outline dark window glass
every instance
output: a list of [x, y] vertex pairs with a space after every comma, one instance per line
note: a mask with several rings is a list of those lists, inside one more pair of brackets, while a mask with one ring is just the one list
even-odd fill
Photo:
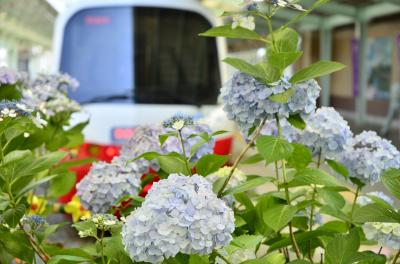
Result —
[[77, 92], [72, 94], [73, 98], [80, 102], [97, 101], [113, 101], [127, 96], [136, 103], [174, 104], [216, 104], [220, 84], [220, 77], [216, 39], [199, 37], [198, 33], [205, 31], [211, 27], [210, 23], [203, 17], [196, 13], [173, 9], [140, 7], [134, 8], [122, 7], [120, 8], [100, 8], [81, 11], [72, 18], [66, 27], [62, 55], [61, 71], [69, 73], [80, 81], [81, 85]]

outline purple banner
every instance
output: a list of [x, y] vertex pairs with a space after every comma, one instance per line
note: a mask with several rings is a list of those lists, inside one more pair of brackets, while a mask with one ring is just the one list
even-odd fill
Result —
[[353, 71], [353, 95], [354, 97], [358, 97], [359, 93], [359, 87], [360, 83], [359, 76], [359, 40], [354, 38], [351, 42], [352, 61]]

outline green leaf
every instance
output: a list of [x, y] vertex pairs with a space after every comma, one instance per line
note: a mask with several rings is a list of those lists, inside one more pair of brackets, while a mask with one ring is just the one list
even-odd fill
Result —
[[255, 188], [273, 180], [275, 179], [271, 177], [257, 177], [240, 184], [234, 187], [227, 190], [223, 193], [223, 196], [241, 193]]
[[81, 221], [72, 225], [77, 231], [81, 231], [86, 233], [88, 237], [97, 237], [97, 228], [95, 224], [93, 222], [89, 221]]
[[327, 61], [320, 61], [318, 62], [313, 64], [303, 69], [302, 69], [295, 74], [294, 74], [290, 80], [290, 83], [294, 84], [297, 83], [302, 82], [319, 77], [335, 72], [341, 70], [346, 66], [342, 64], [337, 62]]
[[349, 173], [346, 167], [343, 165], [333, 160], [331, 160], [327, 159], [326, 161], [330, 168], [334, 169], [333, 170], [341, 175], [347, 179], [349, 177]]
[[50, 264], [60, 264], [73, 263], [92, 262], [92, 260], [88, 258], [78, 256], [62, 255], [59, 255], [51, 257], [47, 263]]
[[294, 178], [293, 180], [289, 182], [288, 186], [291, 187], [303, 186], [308, 185], [317, 184], [315, 185], [334, 186], [338, 186], [339, 184], [335, 178], [327, 173], [319, 169], [313, 168], [304, 168], [306, 169], [299, 170], [295, 173]]
[[267, 210], [263, 213], [263, 217], [265, 224], [272, 228], [273, 230], [277, 232], [283, 228], [292, 220], [295, 215], [297, 211], [297, 207], [288, 205], [278, 205]]
[[290, 20], [289, 20], [284, 26], [280, 27], [284, 29], [291, 25], [294, 24], [298, 23], [301, 19], [305, 17], [314, 10], [330, 1], [331, 0], [317, 0], [319, 1], [315, 1], [313, 5], [307, 11], [299, 13], [298, 15], [294, 17]]
[[24, 204], [20, 204], [15, 207], [16, 208], [11, 208], [7, 210], [3, 213], [3, 218], [6, 223], [11, 227], [14, 227], [18, 225], [26, 210], [26, 206]]
[[382, 182], [387, 189], [396, 197], [399, 199], [400, 199], [400, 170], [398, 169], [391, 169], [384, 171], [381, 175]]
[[7, 154], [4, 158], [3, 166], [8, 164], [17, 162], [26, 158], [32, 155], [32, 152], [29, 150], [16, 150]]
[[320, 209], [320, 213], [323, 214], [329, 215], [335, 217], [339, 219], [347, 222], [351, 222], [351, 220], [348, 215], [347, 215], [340, 209], [333, 207], [329, 205], [325, 205]]
[[347, 235], [339, 234], [334, 237], [328, 244], [325, 251], [325, 261], [330, 264], [349, 264], [353, 263], [353, 261], [358, 252], [360, 245], [360, 238], [357, 231], [354, 229]]
[[332, 191], [327, 190], [322, 188], [318, 188], [318, 193], [321, 198], [328, 204], [338, 209], [342, 209], [345, 205], [346, 201], [345, 200], [339, 193]]
[[[319, 237], [327, 236], [330, 237], [334, 235], [335, 233], [330, 231], [320, 230], [314, 230], [309, 232], [297, 233], [295, 234], [295, 238], [298, 244], [302, 244], [316, 239]], [[291, 238], [290, 240], [289, 236], [278, 241], [274, 241], [270, 244], [269, 242], [270, 246], [268, 249], [268, 253], [269, 252], [291, 245]]]
[[0, 242], [6, 250], [8, 252], [15, 257], [19, 258], [20, 259], [29, 263], [31, 263], [34, 255], [32, 249], [32, 248], [25, 234], [20, 231], [19, 231], [12, 233], [4, 232], [0, 232]]
[[245, 73], [252, 76], [257, 79], [261, 80], [266, 81], [266, 77], [262, 68], [258, 67], [255, 65], [250, 64], [243, 60], [238, 58], [229, 58], [229, 57], [222, 60], [226, 63], [230, 65], [241, 72]]
[[296, 53], [298, 49], [299, 37], [298, 33], [294, 30], [290, 28], [282, 28], [284, 29], [277, 30], [274, 34], [275, 42], [275, 46], [278, 52], [281, 53]]
[[372, 222], [398, 223], [400, 222], [400, 214], [395, 211], [396, 210], [390, 209], [379, 204], [373, 203], [375, 204], [369, 204], [365, 206], [358, 208], [355, 209], [353, 219], [354, 221], [359, 223]]
[[300, 260], [295, 260], [288, 263], [290, 264], [309, 264], [310, 262], [309, 261], [298, 259]]
[[189, 264], [208, 264], [210, 263], [208, 257], [208, 256], [192, 255], [190, 255], [189, 262]]
[[203, 156], [198, 162], [197, 161], [196, 168], [197, 172], [199, 175], [206, 176], [218, 170], [219, 169], [228, 162], [229, 158], [229, 156], [224, 156], [212, 154], [211, 154]]
[[303, 52], [295, 51], [297, 52], [285, 52], [273, 53], [270, 55], [268, 57], [269, 62], [278, 69], [283, 70], [285, 69], [296, 61], [302, 56]]
[[76, 174], [71, 172], [67, 172], [58, 175], [53, 179], [48, 190], [51, 197], [59, 197], [66, 194], [70, 192], [73, 187], [75, 186], [76, 180]]
[[178, 133], [176, 132], [171, 132], [167, 133], [159, 135], [159, 141], [161, 146], [163, 145], [168, 138], [172, 136], [173, 137], [178, 137]]
[[355, 262], [361, 264], [385, 264], [386, 262], [386, 256], [381, 254], [377, 254], [371, 251], [365, 251], [361, 252], [358, 252], [353, 259], [354, 264]]
[[56, 175], [52, 175], [50, 176], [44, 177], [38, 180], [34, 180], [32, 181], [27, 185], [20, 190], [16, 196], [17, 197], [23, 196], [25, 194], [30, 191], [35, 189], [42, 184], [46, 183], [52, 180], [58, 176]]
[[248, 260], [244, 262], [240, 263], [243, 264], [283, 264], [286, 262], [285, 259], [284, 255], [280, 253], [273, 253], [271, 254], [266, 256], [259, 259]]
[[258, 153], [256, 154], [255, 154], [251, 156], [250, 157], [245, 159], [240, 162], [242, 164], [252, 164], [257, 163], [264, 160], [264, 158]]
[[264, 41], [263, 37], [251, 30], [246, 29], [241, 27], [238, 27], [233, 29], [231, 25], [224, 25], [226, 26], [222, 26], [214, 27], [203, 33], [199, 34], [200, 36], [209, 37], [224, 37], [229, 38], [242, 39], [255, 40]]
[[159, 155], [157, 158], [158, 163], [163, 171], [169, 174], [176, 173], [180, 173], [186, 175], [190, 175], [190, 173], [187, 168], [185, 159], [179, 154], [177, 153], [171, 153], [167, 155]]
[[263, 81], [266, 85], [271, 84], [276, 82], [280, 80], [282, 73], [282, 71], [273, 65], [268, 62], [262, 62], [255, 65], [259, 71], [260, 71], [264, 74], [261, 75], [264, 77], [259, 80]]
[[230, 245], [232, 245], [241, 249], [252, 249], [258, 247], [263, 240], [263, 236], [259, 235], [242, 235], [237, 237], [236, 237], [232, 240]]
[[290, 88], [284, 92], [277, 94], [272, 95], [269, 97], [269, 101], [270, 100], [277, 103], [287, 103], [293, 95], [295, 91], [294, 88]]
[[256, 144], [258, 151], [264, 158], [268, 164], [269, 164], [275, 161], [286, 159], [293, 153], [294, 149], [294, 148], [290, 143], [283, 139], [271, 136], [262, 136], [257, 139]]
[[8, 207], [10, 201], [9, 199], [9, 195], [5, 194], [7, 193], [1, 193], [0, 191], [0, 211], [2, 211]]
[[293, 151], [291, 155], [287, 160], [289, 166], [299, 170], [306, 168], [312, 161], [312, 154], [309, 148], [297, 143], [292, 143], [293, 149]]
[[296, 114], [294, 115], [290, 115], [288, 119], [287, 119], [290, 124], [294, 127], [298, 129], [303, 130], [306, 128], [306, 124], [305, 122], [300, 115], [301, 114]]

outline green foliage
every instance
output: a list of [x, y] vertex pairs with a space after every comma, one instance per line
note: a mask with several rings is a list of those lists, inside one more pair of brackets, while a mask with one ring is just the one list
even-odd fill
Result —
[[286, 205], [278, 205], [271, 208], [270, 208], [263, 213], [263, 217], [265, 224], [272, 228], [275, 232], [277, 232], [283, 228], [292, 220], [295, 215], [298, 209], [294, 206]]
[[381, 175], [382, 181], [382, 182], [384, 185], [393, 195], [399, 199], [400, 199], [400, 170], [398, 169], [390, 169], [386, 171]]
[[321, 61], [316, 63], [315, 63], [299, 71], [294, 75], [292, 77], [289, 81], [293, 84], [297, 83], [302, 82], [329, 74], [340, 70], [346, 67], [344, 65], [340, 63], [329, 61]]
[[203, 33], [199, 34], [200, 36], [209, 37], [222, 37], [240, 39], [255, 40], [264, 41], [263, 37], [251, 30], [245, 29], [247, 28], [238, 27], [233, 29], [231, 25], [227, 25], [225, 26], [220, 26], [212, 28], [209, 30]]
[[294, 151], [294, 147], [288, 142], [284, 139], [271, 136], [262, 136], [257, 139], [256, 144], [257, 149], [259, 153], [263, 156], [267, 164], [284, 159], [289, 158], [293, 151]]
[[227, 190], [223, 193], [223, 196], [234, 194], [242, 193], [243, 192], [254, 189], [255, 188], [273, 180], [273, 178], [269, 177], [254, 177], [256, 178], [249, 179], [245, 182], [238, 185]]
[[210, 175], [211, 173], [215, 172], [229, 161], [229, 156], [224, 156], [212, 154], [211, 154], [203, 156], [196, 164], [196, 169], [198, 174], [204, 176]]

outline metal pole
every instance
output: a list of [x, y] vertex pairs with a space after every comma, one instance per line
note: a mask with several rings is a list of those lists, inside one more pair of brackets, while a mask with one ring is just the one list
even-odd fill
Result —
[[[332, 58], [332, 28], [326, 27], [322, 27], [320, 31], [320, 59], [323, 60], [331, 60]], [[322, 88], [321, 105], [324, 106], [329, 106], [330, 104], [330, 96], [331, 76], [329, 75], [320, 78], [320, 80]]]
[[365, 123], [367, 112], [367, 101], [366, 97], [368, 76], [367, 75], [367, 51], [368, 29], [368, 21], [362, 20], [356, 20], [356, 26], [355, 30], [356, 36], [359, 42], [359, 80], [360, 80], [358, 97], [356, 99], [356, 124], [361, 125]]

